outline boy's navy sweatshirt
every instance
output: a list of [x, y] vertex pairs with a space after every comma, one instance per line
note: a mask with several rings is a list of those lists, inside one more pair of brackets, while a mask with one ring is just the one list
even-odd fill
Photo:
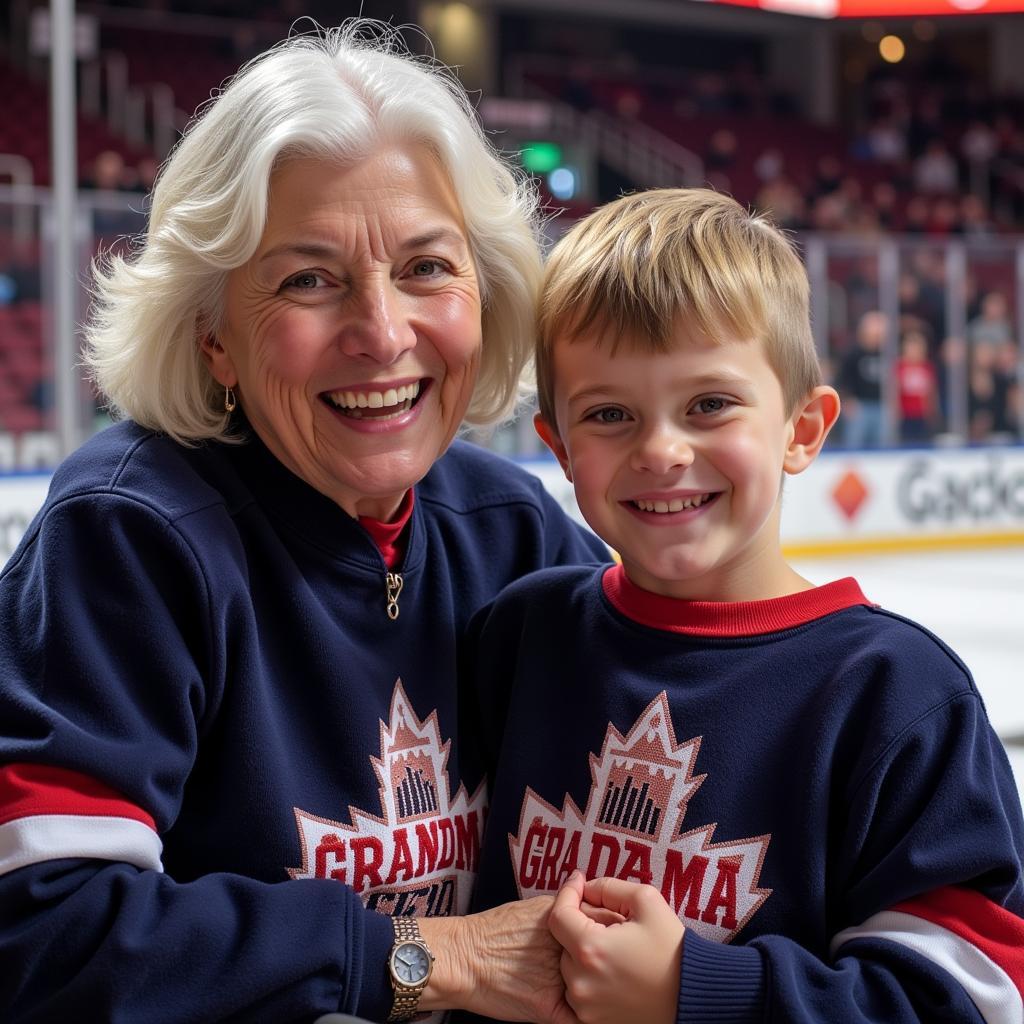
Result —
[[920, 626], [869, 603], [851, 578], [774, 600], [738, 604], [678, 601], [641, 591], [617, 568], [542, 571], [511, 586], [481, 618], [470, 660], [477, 679], [479, 746], [493, 788], [475, 907], [556, 891], [576, 866], [590, 877], [610, 875], [656, 886], [685, 925], [677, 1020], [686, 1024], [818, 1024], [972, 1022], [1021, 1024], [1024, 986], [1024, 829], [1014, 778], [968, 670], [944, 644]]

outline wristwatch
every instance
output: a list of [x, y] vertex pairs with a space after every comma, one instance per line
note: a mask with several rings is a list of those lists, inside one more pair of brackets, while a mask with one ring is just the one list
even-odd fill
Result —
[[419, 999], [429, 980], [435, 959], [421, 934], [417, 920], [413, 917], [392, 917], [395, 940], [388, 957], [388, 969], [394, 993], [394, 999], [391, 1012], [387, 1019], [389, 1023], [412, 1020], [416, 1015]]

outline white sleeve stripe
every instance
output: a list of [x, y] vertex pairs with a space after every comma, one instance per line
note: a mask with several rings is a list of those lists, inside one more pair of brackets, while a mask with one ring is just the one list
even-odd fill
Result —
[[867, 938], [888, 940], [907, 947], [945, 970], [964, 988], [987, 1024], [1019, 1024], [1024, 1018], [1024, 1001], [1009, 975], [995, 962], [975, 946], [946, 928], [911, 914], [893, 911], [886, 911], [874, 915], [861, 925], [843, 930], [833, 938], [829, 948], [834, 959], [841, 946], [854, 939]]
[[86, 858], [125, 862], [140, 868], [162, 871], [162, 841], [153, 830], [139, 821], [122, 817], [54, 814], [28, 816], [0, 825], [0, 875], [33, 864], [62, 858]]

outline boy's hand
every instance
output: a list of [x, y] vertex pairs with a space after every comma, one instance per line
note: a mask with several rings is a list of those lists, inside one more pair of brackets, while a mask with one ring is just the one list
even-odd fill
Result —
[[684, 927], [655, 887], [605, 877], [586, 882], [581, 872], [574, 872], [557, 896], [549, 918], [550, 931], [563, 947], [561, 968], [566, 987], [566, 998], [582, 1024], [621, 1024], [638, 1020], [655, 1024], [673, 1024], [677, 1014], [680, 965]]

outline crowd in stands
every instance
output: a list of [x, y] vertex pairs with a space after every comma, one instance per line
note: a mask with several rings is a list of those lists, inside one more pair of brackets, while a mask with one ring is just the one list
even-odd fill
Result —
[[843, 142], [845, 149], [821, 155], [809, 173], [790, 173], [787, 160], [777, 148], [768, 148], [753, 163], [760, 183], [752, 202], [789, 227], [875, 236], [893, 232], [979, 239], [1021, 230], [1024, 215], [1024, 98], [964, 94], [948, 83], [924, 83], [914, 90], [905, 81], [882, 79], [877, 82], [860, 124]]
[[935, 332], [936, 319], [916, 303], [901, 301], [899, 317], [894, 325], [881, 310], [869, 309], [859, 315], [848, 346], [827, 364], [831, 381], [839, 391], [844, 405], [838, 442], [850, 448], [876, 448], [893, 445], [928, 446], [937, 442], [982, 444], [1009, 443], [1019, 440], [1024, 422], [1024, 390], [1021, 385], [1020, 354], [1006, 296], [998, 290], [983, 293], [971, 312], [964, 338]]
[[[751, 53], [711, 54], [701, 67], [695, 50], [673, 64], [640, 60], [620, 51], [612, 60], [554, 54], [555, 60], [522, 63], [522, 76], [536, 90], [584, 111], [604, 111], [622, 122], [645, 124], [693, 151], [703, 162], [705, 182], [768, 214], [785, 229], [858, 239], [869, 254], [829, 268], [830, 286], [841, 300], [841, 315], [830, 318], [825, 357], [827, 372], [844, 398], [843, 427], [836, 442], [853, 447], [1018, 440], [1024, 435], [1017, 300], [1013, 273], [968, 272], [966, 331], [947, 323], [949, 282], [936, 244], [953, 239], [984, 242], [1024, 232], [1024, 97], [997, 97], [951, 73], [879, 73], [860, 84], [858, 105], [843, 124], [823, 128], [804, 117], [795, 98], [763, 75]], [[312, 14], [330, 23], [330, 12], [296, 0], [241, 6], [234, 0], [188, 4], [187, 0], [132, 0], [133, 11], [169, 11], [227, 18], [246, 15], [219, 43], [165, 36], [161, 57], [181, 71], [182, 105], [192, 108], [249, 54], [260, 27]], [[33, 362], [8, 356], [15, 343], [0, 344], [0, 408], [15, 390], [39, 418], [48, 413], [48, 390], [29, 378], [44, 367], [40, 341], [41, 305], [38, 242], [11, 244], [0, 238], [0, 332], [36, 352]], [[107, 142], [81, 163], [80, 185], [91, 206], [96, 247], [116, 245], [144, 227], [144, 198], [156, 179], [159, 164], [151, 153]], [[878, 256], [869, 243], [895, 236], [917, 243], [900, 255], [898, 318], [881, 310]], [[109, 38], [137, 57], [132, 75], [158, 71], [160, 56], [122, 25]], [[7, 68], [3, 80], [27, 96], [37, 88]], [[576, 205], [567, 216], [590, 209]]]
[[[645, 67], [627, 57], [608, 62], [567, 61], [561, 71], [548, 66], [526, 71], [534, 86], [584, 111], [603, 110], [625, 123], [642, 122], [693, 150], [703, 161], [705, 182], [766, 213], [787, 230], [855, 238], [869, 254], [842, 269], [830, 268], [830, 284], [844, 311], [827, 335], [826, 367], [844, 400], [843, 426], [835, 442], [852, 448], [1016, 441], [1024, 434], [1024, 408], [1012, 268], [967, 268], [966, 331], [953, 335], [947, 322], [947, 269], [935, 243], [961, 239], [975, 244], [1021, 234], [1024, 221], [1024, 97], [994, 97], [943, 67], [915, 77], [882, 74], [864, 83], [858, 115], [845, 128], [823, 129], [800, 117], [795, 102], [742, 59], [726, 71], [677, 72]], [[870, 243], [900, 237], [899, 314], [895, 322], [880, 307], [878, 255]]]
[[850, 125], [825, 129], [800, 116], [795, 101], [743, 60], [724, 71], [684, 72], [634, 66], [627, 58], [609, 62], [570, 61], [561, 71], [526, 72], [533, 85], [583, 111], [602, 110], [625, 122], [641, 122], [692, 150], [704, 162], [707, 183], [771, 214], [786, 228], [875, 236], [895, 232], [944, 237], [986, 238], [1024, 227], [1024, 96], [995, 96], [978, 89], [963, 89], [961, 76], [906, 78], [882, 75], [864, 85], [861, 109]]

